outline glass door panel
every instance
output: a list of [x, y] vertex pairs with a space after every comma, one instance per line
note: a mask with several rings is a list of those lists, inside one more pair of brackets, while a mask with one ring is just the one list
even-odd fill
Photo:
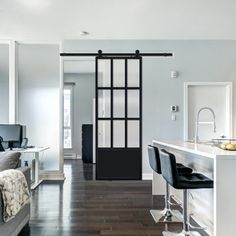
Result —
[[111, 85], [111, 61], [109, 60], [105, 60], [106, 59], [102, 60], [99, 60], [98, 63], [98, 75], [97, 73], [98, 79], [98, 87], [110, 87]]
[[113, 60], [113, 86], [116, 87], [125, 87], [125, 60], [119, 59], [117, 60]]
[[113, 126], [113, 145], [114, 149], [116, 147], [123, 147], [124, 149], [125, 145], [125, 122], [124, 120], [122, 121], [114, 121]]
[[140, 114], [140, 106], [139, 102], [140, 104], [139, 90], [128, 90], [128, 117], [131, 118], [139, 118]]
[[140, 122], [138, 121], [128, 121], [128, 146], [129, 148], [138, 147], [136, 148], [140, 147], [140, 132], [139, 134], [140, 128]]
[[109, 118], [111, 115], [111, 91], [109, 90], [100, 90], [102, 89], [98, 90], [98, 114], [99, 118]]
[[139, 75], [140, 71], [139, 69], [140, 67], [140, 63], [139, 65], [140, 61], [138, 60], [133, 60], [129, 59], [128, 62], [128, 87], [139, 87], [140, 85], [140, 73]]
[[124, 118], [125, 116], [125, 90], [113, 90], [113, 117], [116, 118]]
[[102, 120], [98, 121], [98, 147], [101, 148], [110, 148], [111, 146], [111, 122], [106, 120], [104, 121], [100, 121]]

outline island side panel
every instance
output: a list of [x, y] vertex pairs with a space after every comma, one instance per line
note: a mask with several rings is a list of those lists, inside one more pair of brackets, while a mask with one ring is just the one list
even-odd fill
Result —
[[214, 236], [224, 236], [228, 235], [230, 236], [236, 235], [236, 219], [235, 215], [236, 209], [236, 159], [228, 156], [216, 158], [214, 164]]

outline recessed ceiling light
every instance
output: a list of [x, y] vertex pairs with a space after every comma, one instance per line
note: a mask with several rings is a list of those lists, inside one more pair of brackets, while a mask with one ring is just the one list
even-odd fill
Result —
[[88, 31], [81, 31], [80, 34], [82, 36], [86, 36], [90, 34]]

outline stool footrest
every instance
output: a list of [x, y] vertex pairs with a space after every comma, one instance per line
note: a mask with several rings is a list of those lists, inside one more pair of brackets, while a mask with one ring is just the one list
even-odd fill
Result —
[[198, 230], [207, 230], [207, 226], [203, 225], [197, 226], [195, 226], [190, 223], [191, 217], [193, 218], [194, 216], [194, 214], [189, 214], [188, 218], [188, 222], [187, 223], [191, 229]]
[[182, 214], [180, 212], [176, 210], [171, 210], [165, 209], [163, 210], [150, 210], [150, 212], [155, 222], [158, 223], [158, 222], [173, 223], [182, 222], [183, 220]]
[[172, 206], [182, 206], [182, 204], [180, 203], [172, 202], [171, 199], [173, 199], [174, 195], [171, 195], [168, 201], [168, 203]]

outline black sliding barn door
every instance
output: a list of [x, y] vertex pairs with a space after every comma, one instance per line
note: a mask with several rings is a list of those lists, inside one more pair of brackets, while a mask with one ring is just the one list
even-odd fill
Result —
[[107, 56], [100, 56], [96, 57], [96, 178], [99, 180], [137, 180], [141, 179], [142, 171], [142, 57], [137, 55], [127, 57]]

